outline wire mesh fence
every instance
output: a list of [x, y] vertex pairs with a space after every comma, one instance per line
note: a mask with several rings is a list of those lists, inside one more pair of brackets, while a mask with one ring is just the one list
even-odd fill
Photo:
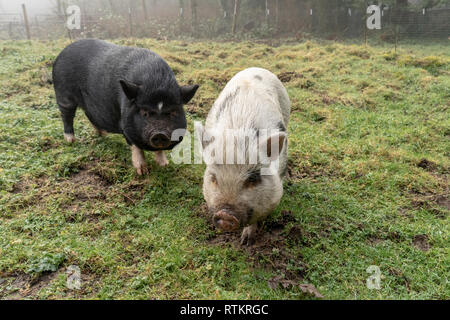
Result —
[[[177, 38], [191, 36], [205, 39], [231, 36], [235, 38], [276, 38], [293, 36], [299, 38], [310, 36], [322, 37], [332, 40], [356, 38], [366, 42], [371, 38], [387, 42], [394, 42], [408, 38], [424, 38], [450, 39], [450, 8], [428, 9], [399, 8], [382, 5], [372, 12], [365, 7], [337, 7], [324, 10], [308, 4], [297, 6], [280, 6], [268, 1], [261, 1], [259, 6], [250, 8], [241, 7], [241, 11], [231, 8], [220, 7], [219, 2], [210, 2], [208, 6], [195, 6], [185, 7], [182, 0], [179, 6], [166, 6], [164, 10], [148, 12], [143, 0], [144, 7], [127, 6], [122, 3], [120, 7], [98, 10], [94, 14], [80, 8], [80, 28], [68, 29], [67, 22], [70, 14], [62, 10], [61, 14], [39, 14], [26, 18], [23, 13], [0, 13], [0, 39], [55, 39], [67, 36], [72, 39], [93, 37], [104, 38], [136, 37]], [[372, 28], [368, 20], [380, 22]], [[27, 23], [30, 31], [27, 35]]]

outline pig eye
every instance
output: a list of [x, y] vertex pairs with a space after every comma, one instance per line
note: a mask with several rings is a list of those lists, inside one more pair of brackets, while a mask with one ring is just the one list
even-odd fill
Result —
[[259, 170], [257, 170], [251, 172], [248, 177], [244, 184], [244, 188], [250, 188], [254, 187], [260, 183], [261, 183], [261, 174]]
[[141, 116], [145, 118], [148, 118], [154, 115], [154, 112], [145, 110], [143, 109], [141, 109], [140, 112]]

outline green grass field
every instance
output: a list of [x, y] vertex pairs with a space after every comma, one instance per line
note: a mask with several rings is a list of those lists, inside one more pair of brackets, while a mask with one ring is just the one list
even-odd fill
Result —
[[[213, 228], [206, 214], [201, 188], [204, 165], [171, 165], [165, 168], [158, 167], [148, 152], [151, 173], [143, 178], [136, 176], [125, 140], [120, 136], [97, 137], [83, 113], [79, 110], [75, 123], [77, 142], [70, 146], [63, 141], [62, 124], [50, 80], [52, 61], [69, 42], [22, 42], [0, 41], [0, 299], [315, 299], [311, 285], [327, 299], [449, 299], [449, 191], [448, 187], [450, 143], [450, 60], [448, 43], [421, 45], [401, 45], [396, 55], [387, 47], [367, 47], [329, 42], [286, 43], [280, 46], [251, 42], [232, 43], [164, 41], [127, 39], [116, 43], [151, 48], [167, 60], [175, 72], [180, 83], [199, 82], [201, 88], [191, 104], [186, 107], [190, 130], [194, 120], [203, 120], [221, 89], [236, 72], [251, 66], [263, 67], [277, 74], [286, 86], [292, 100], [292, 114], [289, 126], [290, 146], [290, 165], [283, 198], [279, 207], [263, 225], [256, 245], [248, 248], [238, 245], [238, 234], [223, 234]], [[77, 265], [83, 274], [81, 290], [71, 290], [66, 287], [67, 267]], [[367, 267], [377, 265], [381, 272], [381, 289], [375, 290], [366, 288]]]

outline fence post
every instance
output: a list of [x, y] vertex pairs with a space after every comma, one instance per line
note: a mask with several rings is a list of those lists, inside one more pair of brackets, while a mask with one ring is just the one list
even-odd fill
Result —
[[239, 14], [240, 0], [235, 0], [234, 5], [233, 26], [232, 24], [232, 34], [235, 34], [237, 25], [238, 16]]
[[131, 38], [133, 36], [133, 32], [132, 17], [131, 0], [130, 0], [128, 5], [128, 9], [129, 25], [129, 34]]
[[35, 22], [36, 26], [35, 28], [37, 35], [38, 40], [40, 37], [40, 27], [39, 22], [37, 14], [35, 17]]
[[64, 25], [67, 30], [69, 38], [72, 43], [73, 39], [71, 31], [67, 26], [68, 17], [67, 14], [67, 8], [65, 2], [62, 3], [62, 8], [64, 16]]
[[22, 8], [23, 12], [25, 27], [28, 41], [29, 40], [31, 40], [31, 37], [29, 23], [26, 8], [25, 4], [22, 4]]
[[197, 29], [197, 0], [191, 0], [191, 17], [192, 31], [193, 35], [196, 35]]
[[275, 20], [276, 32], [278, 35], [279, 31], [279, 13], [280, 9], [279, 4], [279, 0], [276, 0], [275, 7]]
[[146, 0], [142, 0], [142, 4], [144, 13], [145, 22], [149, 21], [148, 20], [148, 14], [147, 9]]
[[363, 24], [364, 30], [364, 40], [365, 46], [367, 46], [368, 38], [368, 31], [367, 22], [368, 18], [367, 14], [367, 10], [366, 9], [364, 16]]
[[179, 31], [180, 35], [181, 35], [183, 31], [184, 21], [184, 0], [179, 0], [179, 5], [180, 9], [179, 16]]
[[114, 15], [116, 12], [114, 5], [113, 0], [109, 0], [110, 9], [112, 14]]
[[8, 31], [10, 39], [13, 39], [13, 29], [12, 27], [13, 23], [11, 22], [9, 22], [8, 29]]

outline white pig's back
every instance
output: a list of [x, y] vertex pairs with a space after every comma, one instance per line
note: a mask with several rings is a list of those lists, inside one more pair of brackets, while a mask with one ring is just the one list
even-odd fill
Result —
[[236, 128], [249, 128], [270, 129], [280, 127], [282, 123], [284, 128], [287, 128], [290, 112], [290, 101], [286, 90], [279, 79], [272, 73], [267, 70], [259, 68], [249, 68], [240, 72], [230, 80], [214, 104], [208, 116], [206, 123], [207, 128], [221, 129]]

